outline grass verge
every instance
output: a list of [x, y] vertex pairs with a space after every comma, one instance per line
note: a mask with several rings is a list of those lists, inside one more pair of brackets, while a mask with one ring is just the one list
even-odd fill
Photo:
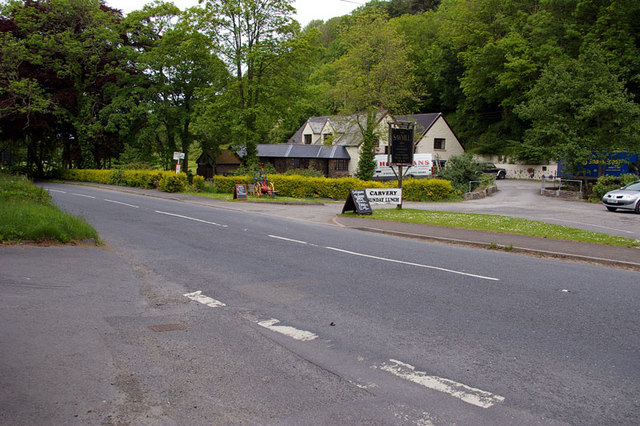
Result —
[[632, 247], [640, 247], [640, 241], [632, 239], [594, 232], [542, 222], [518, 218], [495, 215], [444, 212], [410, 209], [382, 209], [374, 211], [372, 216], [359, 216], [373, 219], [384, 220], [458, 228], [549, 238], [563, 240], [593, 243], [615, 246]]
[[97, 244], [101, 244], [97, 233], [84, 219], [64, 213], [52, 203], [49, 194], [42, 189], [35, 186], [25, 178], [0, 174], [0, 242], [4, 244], [28, 241], [42, 243], [56, 242], [61, 243], [77, 242], [83, 240], [93, 240]]

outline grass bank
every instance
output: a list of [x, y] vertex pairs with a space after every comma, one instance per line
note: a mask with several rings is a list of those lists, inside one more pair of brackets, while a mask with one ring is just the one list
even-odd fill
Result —
[[550, 238], [564, 240], [602, 244], [614, 246], [633, 247], [640, 247], [640, 241], [632, 239], [594, 232], [542, 222], [518, 218], [496, 215], [444, 212], [410, 209], [382, 209], [374, 211], [372, 216], [359, 216], [373, 219], [384, 220], [476, 230], [497, 232], [511, 234]]
[[101, 245], [97, 232], [84, 219], [64, 213], [52, 203], [49, 194], [41, 188], [36, 187], [26, 178], [0, 174], [0, 243], [17, 243], [25, 241], [44, 243], [56, 242], [61, 243], [66, 243], [90, 239]]

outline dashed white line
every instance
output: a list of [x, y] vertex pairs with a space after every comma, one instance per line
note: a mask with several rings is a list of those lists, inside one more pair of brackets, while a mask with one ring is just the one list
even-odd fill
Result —
[[53, 189], [48, 189], [49, 192], [54, 192], [59, 193], [66, 194], [66, 191], [57, 190]]
[[268, 235], [268, 237], [281, 240], [295, 243], [305, 245], [309, 245], [314, 246], [316, 245], [307, 242], [293, 239], [282, 237], [274, 235]]
[[83, 194], [76, 193], [72, 193], [72, 195], [88, 198], [92, 199], [96, 199], [96, 197]]
[[287, 326], [282, 326], [274, 325], [280, 323], [280, 321], [276, 319], [271, 319], [269, 320], [263, 321], [256, 323], [260, 326], [281, 334], [292, 338], [296, 340], [305, 341], [310, 341], [316, 339], [318, 336], [314, 333], [302, 330], [297, 329], [293, 327]]
[[428, 375], [424, 372], [416, 371], [414, 366], [390, 358], [388, 365], [386, 362], [379, 367], [375, 366], [371, 368], [378, 368], [384, 371], [389, 372], [399, 377], [428, 388], [434, 390], [448, 394], [470, 404], [483, 408], [489, 408], [497, 403], [503, 403], [505, 398], [480, 389], [475, 388], [447, 379], [435, 376]]
[[103, 200], [110, 203], [114, 203], [117, 204], [134, 208], [139, 208], [139, 206], [125, 203], [117, 201], [106, 199]]
[[184, 219], [212, 225], [222, 227], [229, 227], [226, 225], [222, 225], [217, 223], [204, 220], [191, 217], [182, 215], [176, 214], [160, 211], [155, 211], [155, 213], [161, 214], [165, 215]]
[[468, 273], [434, 266], [421, 264], [376, 256], [359, 253], [341, 249], [330, 247], [326, 247], [327, 249], [342, 253], [378, 260], [388, 262], [430, 269], [476, 278], [493, 281], [499, 281], [498, 278], [491, 277]]
[[195, 291], [197, 292], [183, 294], [188, 298], [197, 302], [213, 308], [222, 307], [227, 306], [224, 303], [207, 296], [202, 295], [202, 291]]

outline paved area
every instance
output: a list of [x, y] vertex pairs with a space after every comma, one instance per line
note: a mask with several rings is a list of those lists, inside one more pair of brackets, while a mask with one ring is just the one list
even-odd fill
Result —
[[[439, 242], [464, 245], [595, 263], [616, 267], [640, 270], [640, 248], [617, 247], [508, 234], [374, 220], [363, 217], [340, 217], [344, 202], [329, 203], [289, 204], [277, 202], [262, 202], [240, 201], [228, 202], [181, 194], [170, 194], [152, 190], [103, 185], [98, 185], [102, 188], [176, 200], [253, 213], [345, 227], [366, 231]], [[566, 201], [537, 195], [540, 183], [521, 181], [500, 181], [498, 185], [503, 188], [495, 195], [486, 199], [454, 203], [405, 203], [403, 207], [436, 210], [487, 213], [529, 218], [595, 231], [636, 238], [635, 233], [640, 232], [640, 215], [630, 214], [612, 214], [596, 204], [576, 201]], [[616, 222], [609, 227], [602, 218]]]

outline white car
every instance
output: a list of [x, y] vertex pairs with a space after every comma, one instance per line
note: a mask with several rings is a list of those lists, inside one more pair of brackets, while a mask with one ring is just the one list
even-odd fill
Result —
[[609, 211], [615, 211], [619, 209], [631, 210], [640, 213], [640, 179], [619, 189], [608, 192], [603, 197], [602, 202]]

